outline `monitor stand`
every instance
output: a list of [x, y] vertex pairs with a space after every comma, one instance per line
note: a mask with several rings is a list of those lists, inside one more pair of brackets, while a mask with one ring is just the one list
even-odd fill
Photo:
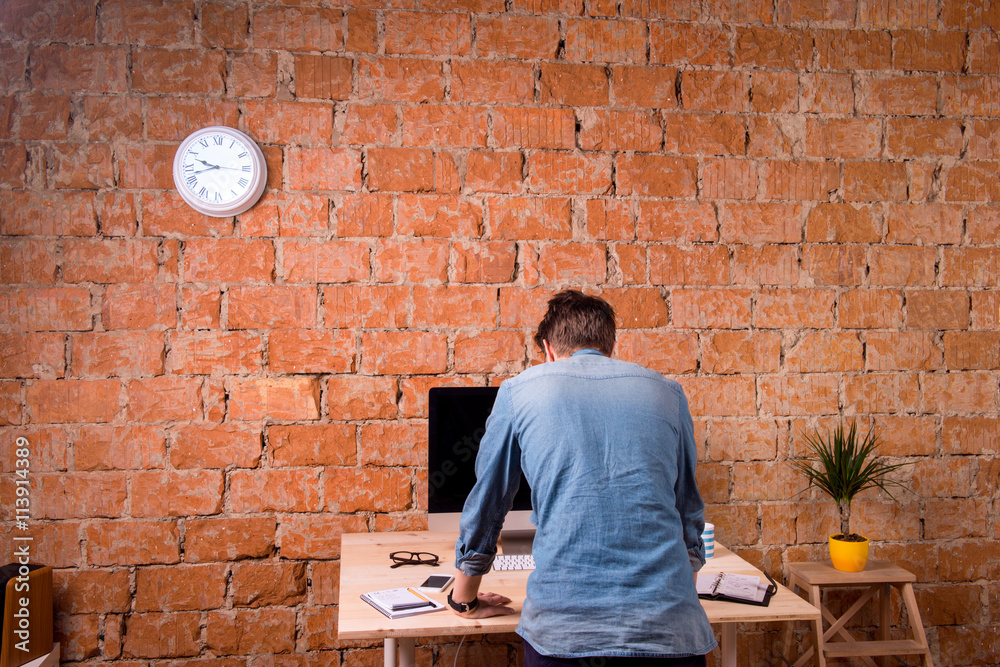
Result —
[[502, 530], [499, 540], [499, 552], [506, 555], [530, 555], [532, 552], [532, 545], [535, 534], [535, 530], [515, 530]]

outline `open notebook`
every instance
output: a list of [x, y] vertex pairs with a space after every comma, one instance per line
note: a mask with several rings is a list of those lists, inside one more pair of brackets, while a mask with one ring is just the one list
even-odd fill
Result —
[[768, 607], [770, 598], [777, 592], [777, 584], [765, 573], [768, 583], [762, 583], [759, 576], [743, 575], [723, 572], [714, 574], [698, 574], [696, 585], [699, 599], [720, 600]]

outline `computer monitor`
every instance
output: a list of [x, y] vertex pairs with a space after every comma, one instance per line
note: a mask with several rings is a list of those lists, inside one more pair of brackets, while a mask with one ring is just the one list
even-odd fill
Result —
[[[481, 440], [498, 391], [498, 387], [438, 387], [429, 389], [428, 408], [428, 530], [457, 532], [464, 504], [476, 481], [475, 462]], [[530, 549], [530, 540], [534, 533], [534, 526], [530, 523], [531, 505], [531, 493], [527, 481], [522, 474], [519, 488], [501, 534], [502, 552], [507, 553], [519, 553]]]

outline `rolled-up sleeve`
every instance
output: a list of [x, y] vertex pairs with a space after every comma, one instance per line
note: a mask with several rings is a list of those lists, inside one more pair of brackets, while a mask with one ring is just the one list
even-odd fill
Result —
[[521, 473], [520, 450], [514, 427], [511, 397], [506, 384], [501, 384], [478, 451], [475, 468], [477, 480], [464, 505], [456, 549], [456, 568], [469, 576], [480, 576], [489, 572], [497, 550], [497, 541], [505, 518], [510, 509], [519, 486]]
[[682, 521], [684, 541], [692, 567], [696, 573], [705, 565], [705, 551], [702, 536], [704, 529], [704, 504], [697, 486], [696, 477], [697, 450], [693, 430], [693, 422], [686, 397], [681, 390], [679, 401], [679, 412], [680, 432], [678, 458], [678, 474], [675, 486], [676, 505]]

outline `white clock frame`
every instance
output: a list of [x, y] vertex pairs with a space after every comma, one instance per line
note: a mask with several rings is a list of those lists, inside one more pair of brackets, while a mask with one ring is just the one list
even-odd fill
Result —
[[[178, 148], [173, 161], [173, 179], [177, 190], [186, 203], [199, 212], [215, 217], [227, 217], [240, 214], [253, 206], [260, 198], [266, 185], [267, 169], [262, 151], [254, 140], [239, 130], [225, 126], [209, 126], [200, 129], [187, 136]], [[224, 203], [215, 203], [199, 198], [187, 187], [183, 164], [184, 156], [190, 145], [208, 135], [220, 134], [238, 141], [248, 149], [253, 170], [249, 184], [244, 192], [232, 201]]]

